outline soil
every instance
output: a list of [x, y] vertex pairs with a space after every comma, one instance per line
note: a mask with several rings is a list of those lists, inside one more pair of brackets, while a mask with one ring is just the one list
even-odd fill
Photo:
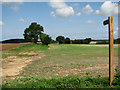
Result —
[[[24, 67], [29, 64], [33, 61], [35, 60], [39, 60], [46, 55], [42, 54], [44, 53], [40, 53], [40, 54], [37, 55], [39, 56], [28, 57], [24, 57], [10, 56], [8, 58], [2, 59], [2, 78], [6, 78], [5, 77], [18, 75], [21, 70], [23, 70]], [[30, 53], [28, 54], [34, 54], [32, 53], [34, 52]]]
[[8, 43], [4, 44], [0, 43], [0, 51], [2, 51], [10, 49], [16, 48], [20, 46], [25, 46], [23, 45], [32, 44], [30, 43]]

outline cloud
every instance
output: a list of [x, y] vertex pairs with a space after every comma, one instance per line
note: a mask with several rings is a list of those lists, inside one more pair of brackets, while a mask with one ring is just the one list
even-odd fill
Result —
[[26, 21], [22, 18], [20, 19], [19, 20], [19, 21], [24, 22]]
[[69, 21], [70, 23], [77, 24], [77, 22], [70, 19]]
[[73, 22], [71, 19], [68, 21], [72, 23]]
[[[69, 16], [74, 15], [74, 11], [72, 7], [67, 5], [64, 1], [65, 0], [51, 0], [49, 4], [51, 7], [55, 9], [56, 13], [57, 16], [60, 17], [65, 18]], [[52, 13], [52, 15], [56, 15], [54, 14]], [[51, 14], [50, 13], [50, 15], [51, 15]]]
[[118, 4], [116, 3], [112, 3], [111, 1], [107, 1], [105, 2], [101, 5], [100, 10], [96, 10], [95, 15], [100, 15], [108, 17], [108, 16], [115, 15], [115, 16], [118, 15]]
[[1, 21], [0, 22], [0, 26], [3, 25], [5, 24]]
[[89, 5], [86, 5], [83, 9], [83, 13], [87, 14], [88, 15], [92, 13], [93, 11], [92, 7], [88, 4]]
[[10, 2], [8, 3], [13, 2], [23, 2], [25, 0], [2, 0], [3, 4], [5, 2]]
[[24, 4], [23, 3], [23, 0], [3, 0], [2, 4], [5, 6], [9, 6], [12, 10], [17, 11], [19, 9], [20, 5]]
[[64, 0], [50, 0], [50, 1], [49, 5], [53, 8], [56, 9], [58, 9], [63, 8], [68, 6], [64, 3]]
[[80, 6], [78, 5], [80, 4], [77, 3], [73, 4], [73, 6]]
[[80, 16], [82, 14], [79, 12], [75, 15]]
[[94, 21], [90, 20], [88, 20], [87, 23], [94, 23]]
[[17, 11], [19, 8], [20, 7], [16, 4], [15, 4], [11, 6], [11, 10], [12, 9], [15, 11]]
[[50, 14], [51, 16], [56, 17], [55, 13], [52, 11]]
[[59, 17], [63, 17], [63, 18], [67, 17], [71, 15], [74, 15], [74, 11], [72, 7], [63, 7], [65, 8], [56, 9], [56, 13]]

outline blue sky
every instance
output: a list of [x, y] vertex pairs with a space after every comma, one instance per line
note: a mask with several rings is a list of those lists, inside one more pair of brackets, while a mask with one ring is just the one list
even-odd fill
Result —
[[[32, 22], [36, 22], [44, 27], [44, 32], [48, 34], [54, 39], [59, 35], [66, 36], [64, 37], [68, 37], [71, 39], [82, 39], [86, 38], [99, 39], [108, 39], [108, 29], [107, 31], [108, 26], [103, 26], [103, 21], [107, 19], [108, 16], [113, 15], [114, 21], [114, 38], [117, 38], [118, 36], [118, 17], [114, 11], [116, 11], [117, 6], [115, 3], [109, 2], [89, 2], [91, 3], [85, 2], [66, 2], [58, 3], [56, 6], [56, 3], [44, 2], [25, 2], [21, 3], [3, 3], [2, 8], [2, 21], [1, 19], [0, 24], [2, 27], [2, 40], [18, 38], [24, 38], [23, 35], [25, 28], [27, 28]], [[106, 9], [110, 8], [112, 9], [109, 11], [107, 11], [106, 10]], [[108, 6], [109, 4], [111, 6], [109, 7]], [[105, 7], [107, 5], [108, 8]]]

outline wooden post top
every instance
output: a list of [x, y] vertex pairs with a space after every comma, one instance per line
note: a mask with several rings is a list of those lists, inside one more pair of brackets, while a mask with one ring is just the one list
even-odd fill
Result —
[[107, 17], [109, 18], [103, 22], [103, 25], [105, 25], [109, 24], [110, 19], [114, 17], [113, 16], [109, 16], [111, 17]]

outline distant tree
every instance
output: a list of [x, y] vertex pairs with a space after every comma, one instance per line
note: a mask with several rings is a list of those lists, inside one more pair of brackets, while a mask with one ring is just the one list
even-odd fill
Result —
[[57, 42], [58, 40], [59, 44], [65, 43], [64, 42], [64, 38], [65, 40], [64, 36], [58, 36], [56, 39]]
[[53, 40], [52, 39], [51, 43], [57, 43], [57, 41]]
[[65, 44], [70, 44], [70, 38], [67, 37], [64, 41]]
[[114, 41], [115, 44], [120, 44], [120, 38], [116, 39]]
[[85, 44], [89, 44], [90, 43], [92, 39], [91, 38], [87, 38], [83, 40], [84, 45]]
[[30, 40], [34, 43], [37, 43], [38, 39], [40, 36], [40, 35], [44, 30], [42, 26], [39, 26], [41, 25], [36, 23], [36, 22], [35, 22], [31, 23], [31, 25], [27, 28], [26, 28], [23, 35], [26, 40]]
[[49, 38], [49, 35], [43, 33], [40, 35], [40, 39], [42, 43], [42, 44], [46, 45], [50, 44], [52, 40], [50, 36]]

